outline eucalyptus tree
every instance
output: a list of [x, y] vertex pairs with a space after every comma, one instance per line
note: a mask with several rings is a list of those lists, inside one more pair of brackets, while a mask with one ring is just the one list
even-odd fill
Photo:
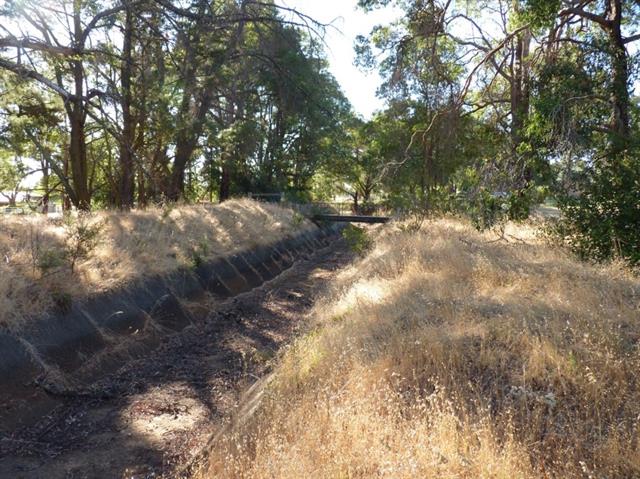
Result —
[[[523, 188], [531, 179], [531, 173], [519, 148], [524, 139], [530, 108], [531, 69], [534, 58], [531, 51], [532, 37], [529, 26], [519, 20], [520, 2], [477, 1], [448, 1], [400, 0], [393, 2], [382, 0], [360, 0], [362, 8], [369, 9], [392, 3], [404, 11], [404, 17], [394, 24], [375, 28], [369, 40], [361, 38], [358, 48], [365, 60], [372, 58], [370, 51], [371, 43], [378, 51], [387, 52], [380, 65], [388, 77], [387, 85], [401, 85], [405, 97], [408, 88], [419, 90], [416, 82], [432, 87], [431, 102], [441, 103], [433, 112], [433, 117], [418, 131], [423, 140], [433, 138], [436, 144], [441, 142], [434, 136], [434, 128], [444, 120], [451, 121], [469, 115], [481, 116], [510, 134], [511, 141], [503, 156], [514, 177], [514, 188]], [[389, 96], [390, 88], [386, 85], [380, 93]], [[425, 97], [421, 103], [429, 107], [429, 100]]]
[[629, 50], [634, 42], [640, 41], [640, 3], [627, 0], [552, 0], [540, 1], [524, 0], [523, 18], [543, 34], [542, 41], [547, 63], [554, 64], [568, 55], [581, 55], [590, 66], [596, 68], [588, 72], [596, 76], [600, 72], [606, 72], [600, 80], [601, 92], [582, 99], [592, 102], [600, 102], [608, 105], [608, 119], [598, 124], [597, 129], [608, 136], [609, 152], [613, 153], [623, 150], [632, 144], [632, 118], [631, 85], [633, 81], [632, 74], [634, 65], [638, 58], [638, 48], [633, 55]]
[[[326, 157], [331, 156], [335, 136], [341, 133], [341, 121], [350, 111], [350, 107], [335, 81], [327, 71], [327, 64], [317, 44], [309, 35], [286, 23], [261, 21], [248, 24], [236, 55], [232, 56], [220, 73], [215, 96], [209, 114], [206, 150], [211, 153], [216, 152], [220, 160], [207, 159], [206, 165], [209, 178], [216, 167], [219, 172], [217, 190], [220, 198], [224, 200], [231, 194], [250, 191], [269, 192], [309, 189], [309, 180]], [[277, 14], [277, 9], [273, 8], [263, 13], [263, 18]]]
[[632, 45], [640, 39], [640, 5], [636, 2], [617, 0], [567, 1], [563, 0], [535, 2], [528, 0], [524, 18], [539, 30], [545, 60], [539, 69], [535, 95], [536, 116], [530, 127], [534, 138], [549, 154], [560, 158], [561, 176], [556, 189], [564, 215], [558, 231], [574, 250], [585, 257], [601, 260], [617, 256], [636, 264], [640, 262], [640, 231], [636, 226], [640, 221], [640, 129], [638, 104], [633, 102], [633, 84], [638, 78], [638, 48]]
[[[378, 126], [387, 126], [376, 130], [383, 138], [393, 124], [403, 125], [409, 134], [395, 133], [392, 144], [404, 137], [404, 145], [394, 147], [395, 152], [386, 147], [387, 165], [383, 172], [387, 183], [392, 184], [394, 191], [421, 197], [426, 202], [438, 188], [448, 181], [448, 177], [460, 160], [458, 136], [462, 133], [463, 111], [458, 102], [462, 93], [465, 68], [461, 63], [465, 54], [457, 43], [443, 34], [441, 22], [447, 13], [438, 2], [406, 2], [394, 2], [404, 10], [404, 16], [392, 24], [375, 26], [369, 38], [359, 37], [356, 49], [359, 54], [359, 64], [366, 68], [379, 68], [383, 81], [378, 93], [388, 101], [388, 110], [377, 119]], [[372, 2], [364, 1], [360, 4], [366, 8], [373, 8], [385, 2]]]
[[48, 2], [25, 0], [19, 2], [9, 2], [1, 13], [3, 35], [0, 39], [0, 47], [4, 52], [0, 57], [0, 67], [20, 76], [37, 82], [45, 88], [54, 92], [62, 99], [69, 126], [69, 160], [72, 188], [69, 192], [69, 196], [74, 205], [80, 209], [90, 209], [91, 193], [89, 187], [89, 168], [87, 160], [87, 136], [85, 131], [87, 116], [92, 114], [91, 105], [93, 99], [106, 93], [89, 87], [84, 63], [101, 51], [96, 40], [100, 33], [111, 26], [114, 16], [124, 8], [124, 4], [118, 3], [111, 5], [99, 2], [78, 0], [68, 1], [62, 0]]
[[[249, 176], [264, 173], [255, 164], [267, 165], [266, 184], [294, 184], [304, 188], [320, 157], [319, 148], [329, 132], [335, 109], [330, 108], [334, 99], [345, 108], [344, 98], [308, 39], [320, 34], [323, 26], [293, 9], [276, 5], [270, 0], [196, 0], [189, 2], [174, 0], [18, 0], [6, 3], [0, 11], [0, 69], [58, 96], [66, 117], [58, 119], [58, 127], [69, 136], [60, 138], [57, 157], [62, 158], [62, 168], [54, 170], [74, 206], [87, 210], [92, 202], [126, 209], [152, 201], [187, 199], [200, 190], [196, 176], [205, 151], [220, 156], [207, 162], [220, 168], [218, 189], [221, 199], [229, 197], [234, 181], [244, 182], [246, 189], [262, 183]], [[266, 152], [259, 161], [257, 147], [267, 144]], [[265, 119], [273, 125], [265, 129], [258, 126]], [[244, 172], [234, 177], [235, 170]]]

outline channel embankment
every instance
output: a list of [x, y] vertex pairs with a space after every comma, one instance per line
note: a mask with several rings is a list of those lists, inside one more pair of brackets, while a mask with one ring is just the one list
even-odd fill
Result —
[[199, 261], [195, 264], [139, 278], [112, 289], [97, 292], [52, 308], [20, 324], [19, 328], [0, 328], [0, 432], [6, 434], [32, 423], [57, 404], [60, 398], [69, 395], [88, 394], [92, 383], [131, 360], [143, 356], [158, 346], [165, 337], [178, 333], [193, 323], [197, 316], [209, 314], [216, 303], [258, 287], [292, 266], [298, 259], [328, 245], [336, 237], [338, 229], [334, 227], [321, 228], [301, 220], [298, 228], [282, 229], [281, 238], [274, 241], [278, 234], [271, 234], [271, 242], [255, 241], [250, 246], [231, 248], [227, 254]]

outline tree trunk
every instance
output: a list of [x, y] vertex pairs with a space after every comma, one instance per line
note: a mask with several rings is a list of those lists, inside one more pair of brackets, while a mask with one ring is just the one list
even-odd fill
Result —
[[[183, 38], [185, 54], [182, 65], [182, 78], [183, 86], [181, 102], [179, 107], [176, 137], [176, 150], [171, 175], [168, 182], [166, 194], [167, 198], [173, 201], [179, 200], [184, 192], [184, 185], [185, 169], [195, 149], [200, 134], [201, 124], [197, 118], [203, 110], [202, 102], [198, 105], [196, 114], [194, 114], [193, 103], [206, 98], [206, 96], [198, 95], [196, 66], [198, 62], [196, 55], [198, 40], [204, 29], [203, 25], [206, 9], [206, 2], [201, 1], [198, 11], [198, 20], [193, 31], [185, 33]], [[207, 77], [211, 78], [213, 72], [207, 71]], [[208, 105], [201, 120], [203, 121], [208, 109]]]
[[[84, 69], [81, 59], [75, 59], [71, 61], [74, 81], [74, 95], [72, 104], [67, 110], [70, 123], [69, 159], [74, 190], [76, 194], [75, 205], [79, 210], [89, 210], [91, 201], [88, 185], [88, 176], [85, 125], [86, 118], [84, 106]], [[81, 19], [81, 12], [82, 4], [81, 0], [74, 0], [74, 42], [77, 50], [81, 50], [82, 46], [79, 42], [83, 34]]]
[[49, 168], [45, 160], [41, 160], [42, 174], [43, 172], [42, 184], [44, 189], [44, 193], [42, 201], [42, 208], [41, 213], [46, 215], [48, 213], [50, 198], [50, 179]]
[[523, 131], [526, 125], [528, 119], [530, 106], [529, 89], [529, 75], [527, 59], [529, 55], [531, 36], [529, 30], [524, 30], [517, 36], [511, 90], [511, 102], [512, 122], [511, 129], [512, 147], [514, 152], [523, 140]]
[[74, 190], [76, 194], [76, 200], [73, 205], [82, 210], [90, 210], [90, 194], [88, 188], [87, 161], [86, 152], [84, 110], [81, 100], [75, 102], [72, 108], [72, 114], [70, 118], [70, 125], [69, 160]]
[[623, 21], [623, 0], [607, 0], [605, 3], [606, 7], [604, 15], [600, 15], [575, 8], [566, 9], [566, 14], [578, 16], [598, 24], [608, 39], [608, 51], [604, 51], [609, 55], [611, 63], [611, 74], [610, 95], [611, 111], [609, 125], [610, 133], [609, 137], [610, 141], [609, 150], [614, 155], [623, 150], [629, 145], [630, 137], [630, 98], [628, 85], [629, 77], [629, 61], [621, 28]]
[[525, 189], [534, 177], [527, 160], [517, 151], [524, 140], [524, 130], [527, 125], [530, 109], [530, 75], [528, 59], [530, 50], [531, 32], [527, 29], [519, 33], [516, 37], [515, 51], [511, 76], [510, 96], [511, 106], [511, 161], [514, 168], [514, 178], [518, 189]]
[[197, 139], [200, 135], [201, 131], [201, 127], [193, 126], [192, 131], [178, 137], [172, 173], [170, 179], [169, 190], [167, 195], [170, 200], [176, 201], [183, 197], [184, 193], [185, 179], [185, 173], [186, 167], [192, 156], [197, 144]]
[[[191, 39], [187, 37], [185, 41], [184, 80], [184, 88], [180, 111], [179, 129], [176, 140], [176, 153], [167, 197], [175, 202], [183, 196], [184, 190], [185, 169], [192, 158], [202, 132], [206, 116], [213, 103], [213, 91], [216, 78], [215, 73], [218, 67], [223, 64], [224, 60], [218, 63], [211, 60], [203, 73], [206, 80], [198, 89], [196, 84], [195, 55], [196, 46], [192, 45]], [[236, 51], [243, 35], [246, 20], [240, 18], [234, 37], [230, 42], [225, 54], [227, 58]], [[196, 26], [196, 36], [201, 35], [204, 28], [204, 24]], [[246, 3], [244, 0], [240, 7], [241, 17], [246, 13]], [[203, 9], [201, 18], [205, 19], [205, 10]], [[195, 115], [192, 101], [196, 101]], [[227, 181], [230, 181], [230, 175], [227, 170]]]
[[[222, 203], [230, 198], [230, 186], [231, 180], [230, 167], [229, 163], [228, 158], [225, 157], [223, 162], [221, 175], [220, 179], [219, 196], [219, 201]], [[228, 153], [225, 154], [228, 155]]]
[[119, 165], [119, 183], [118, 208], [128, 210], [132, 208], [134, 204], [135, 183], [133, 149], [133, 144], [135, 133], [134, 118], [131, 113], [132, 93], [131, 88], [132, 66], [132, 56], [133, 14], [130, 7], [126, 7], [125, 24], [123, 40], [123, 56], [121, 64], [121, 101], [123, 128], [120, 140]]
[[[61, 192], [62, 200], [62, 207], [63, 213], [68, 212], [71, 208], [72, 201], [71, 203], [70, 195], [71, 189], [63, 187]], [[62, 175], [65, 179], [69, 177], [69, 154], [70, 148], [64, 145], [63, 152], [63, 175]], [[72, 192], [75, 194], [75, 191]]]
[[621, 151], [626, 147], [630, 136], [630, 102], [628, 85], [629, 71], [627, 53], [621, 30], [622, 18], [622, 0], [610, 0], [609, 13], [610, 27], [607, 32], [609, 37], [611, 53], [611, 97], [612, 109], [610, 127], [613, 133], [612, 147], [614, 151]]

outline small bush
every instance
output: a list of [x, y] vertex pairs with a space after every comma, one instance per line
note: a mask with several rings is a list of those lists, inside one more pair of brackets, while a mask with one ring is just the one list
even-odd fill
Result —
[[348, 225], [343, 231], [342, 234], [348, 245], [351, 250], [360, 255], [364, 255], [372, 246], [372, 241], [364, 228], [352, 225]]
[[564, 216], [554, 229], [558, 236], [564, 240], [575, 253], [584, 258], [600, 261], [616, 258], [623, 259], [633, 265], [640, 265], [640, 197], [640, 155], [637, 151], [635, 155], [629, 154], [603, 160], [590, 171], [588, 177], [579, 194], [572, 196], [565, 195], [559, 199], [559, 206]]
[[59, 311], [63, 313], [67, 313], [72, 309], [73, 299], [70, 293], [65, 291], [60, 290], [52, 291], [52, 298], [55, 306]]
[[49, 249], [39, 250], [36, 261], [37, 263], [37, 267], [42, 275], [42, 277], [66, 265], [67, 261], [67, 252], [56, 248], [51, 248]]
[[209, 241], [206, 237], [197, 245], [192, 247], [190, 253], [191, 260], [192, 264], [195, 268], [202, 266], [205, 262], [210, 253]]
[[87, 258], [92, 250], [97, 246], [102, 228], [104, 223], [100, 222], [93, 222], [90, 214], [80, 214], [76, 217], [68, 217], [65, 222], [65, 227], [67, 250], [67, 255], [72, 273], [77, 263], [82, 260]]
[[297, 228], [301, 227], [304, 223], [305, 219], [306, 219], [304, 215], [296, 211], [293, 212], [292, 222], [293, 226]]

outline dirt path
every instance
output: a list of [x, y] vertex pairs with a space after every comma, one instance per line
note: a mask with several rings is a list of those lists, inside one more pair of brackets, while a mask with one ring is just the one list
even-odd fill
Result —
[[269, 371], [269, 361], [283, 345], [288, 342], [302, 325], [317, 295], [325, 289], [337, 270], [349, 262], [352, 257], [340, 241], [331, 247], [317, 252], [309, 259], [301, 261], [272, 281], [255, 290], [211, 307], [212, 313], [177, 336], [172, 337], [149, 357], [131, 363], [95, 386], [95, 397], [71, 398], [37, 425], [0, 441], [0, 478], [125, 478], [132, 479], [172, 477], [174, 469], [196, 455], [237, 406], [239, 393]]

